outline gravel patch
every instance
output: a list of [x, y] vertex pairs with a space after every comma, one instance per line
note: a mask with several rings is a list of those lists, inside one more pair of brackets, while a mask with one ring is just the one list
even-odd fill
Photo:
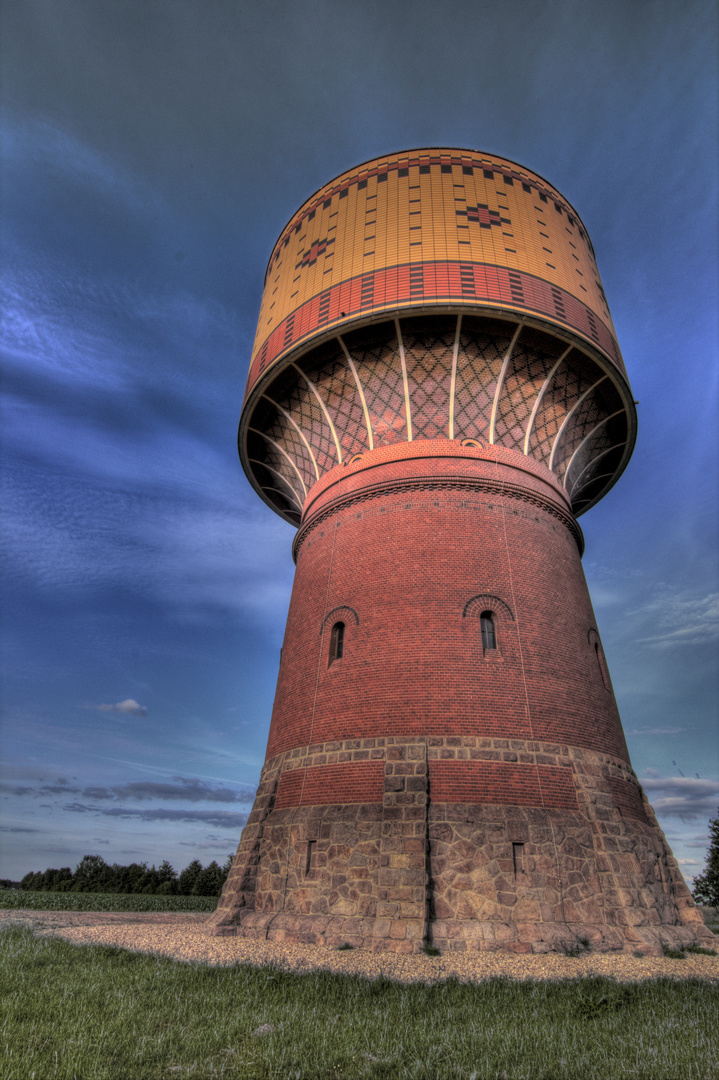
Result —
[[148, 913], [45, 912], [17, 909], [0, 911], [0, 926], [26, 925], [39, 936], [56, 936], [75, 944], [103, 944], [192, 963], [222, 966], [245, 964], [256, 966], [270, 965], [294, 972], [326, 971], [375, 978], [382, 976], [393, 981], [433, 983], [454, 977], [464, 982], [478, 982], [498, 976], [519, 980], [562, 980], [594, 976], [611, 977], [623, 983], [663, 977], [680, 980], [695, 978], [719, 983], [719, 956], [689, 955], [684, 959], [595, 954], [572, 958], [557, 954], [518, 955], [507, 952], [490, 952], [429, 957], [422, 955], [402, 956], [359, 949], [338, 952], [322, 946], [270, 942], [237, 937], [211, 938], [206, 928], [208, 914]]

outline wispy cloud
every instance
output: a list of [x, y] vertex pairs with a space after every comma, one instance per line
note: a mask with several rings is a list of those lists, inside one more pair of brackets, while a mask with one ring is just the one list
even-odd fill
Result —
[[95, 787], [85, 788], [82, 793], [84, 797], [94, 799], [133, 800], [175, 800], [193, 802], [245, 803], [254, 799], [254, 789], [246, 786], [239, 789], [232, 789], [225, 787], [216, 787], [195, 778], [185, 778], [177, 776], [172, 782], [152, 781], [131, 782], [113, 787]]
[[[118, 433], [106, 436], [101, 454], [91, 433], [84, 424], [52, 418], [45, 426], [44, 436], [61, 448], [72, 447], [71, 459], [65, 463], [72, 478], [58, 486], [50, 475], [26, 468], [21, 456], [4, 471], [4, 530], [6, 586], [22, 593], [29, 589], [47, 599], [64, 603], [67, 614], [106, 590], [153, 600], [186, 622], [214, 620], [219, 612], [232, 612], [269, 628], [282, 624], [293, 570], [287, 553], [292, 528], [257, 506], [239, 480], [230, 450], [220, 453], [194, 437], [165, 425], [137, 439]], [[207, 490], [206, 477], [211, 474], [216, 478], [212, 490]]]
[[120, 802], [157, 800], [162, 801], [184, 801], [190, 803], [204, 802], [245, 805], [254, 801], [255, 787], [247, 785], [231, 788], [226, 786], [214, 785], [194, 777], [173, 776], [170, 780], [135, 781], [117, 785], [93, 785], [89, 786], [71, 785], [66, 781], [40, 784], [36, 786], [14, 786], [6, 782], [0, 784], [0, 789], [12, 795], [46, 798], [51, 795], [74, 796], [85, 800]]
[[682, 594], [665, 587], [650, 603], [628, 612], [628, 616], [641, 616], [644, 622], [651, 622], [654, 632], [638, 638], [639, 642], [660, 648], [711, 643], [719, 639], [719, 593], [713, 593], [703, 596]]
[[124, 715], [143, 716], [147, 715], [148, 709], [133, 699], [129, 698], [115, 704], [102, 704], [95, 706], [86, 706], [105, 712], [118, 713]]
[[674, 815], [688, 819], [713, 816], [716, 812], [719, 801], [719, 781], [715, 780], [684, 777], [667, 777], [663, 778], [645, 777], [641, 782], [655, 811], [663, 816]]
[[196, 823], [213, 826], [217, 828], [234, 830], [241, 829], [247, 821], [248, 813], [213, 810], [185, 810], [168, 808], [140, 809], [121, 807], [103, 807], [75, 802], [62, 807], [66, 811], [83, 814], [92, 814], [112, 818], [140, 820], [146, 822], [166, 821]]
[[636, 728], [628, 731], [627, 734], [635, 736], [652, 735], [667, 735], [674, 736], [685, 732], [689, 729], [682, 727], [662, 726], [658, 727]]

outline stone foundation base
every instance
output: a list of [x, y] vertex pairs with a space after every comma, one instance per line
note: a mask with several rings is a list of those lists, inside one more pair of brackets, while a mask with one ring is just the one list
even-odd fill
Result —
[[[284, 770], [297, 776], [298, 757], [280, 756], [266, 764], [255, 804], [217, 909], [210, 921], [211, 933], [338, 947], [343, 944], [380, 951], [414, 954], [430, 943], [444, 952], [507, 950], [520, 953], [580, 951], [661, 953], [664, 947], [679, 948], [698, 943], [712, 948], [717, 940], [704, 923], [639, 784], [627, 763], [595, 752], [551, 744], [469, 738], [446, 740], [368, 740], [373, 746], [330, 744], [311, 748], [315, 755], [342, 754], [377, 772], [379, 802], [302, 805], [302, 788], [279, 782]], [[540, 767], [513, 796], [517, 802], [553, 792], [554, 805], [492, 804], [486, 785], [465, 783], [476, 761], [495, 779], [504, 762]], [[462, 789], [473, 801], [449, 802], [447, 796]]]
[[[598, 926], [572, 923], [546, 923], [538, 927], [504, 922], [489, 923], [470, 920], [441, 921], [431, 924], [426, 938], [420, 928], [408, 928], [399, 924], [385, 925], [385, 920], [363, 919], [349, 917], [295, 916], [282, 914], [270, 916], [249, 912], [237, 923], [213, 926], [213, 936], [237, 936], [271, 941], [320, 945], [335, 949], [345, 944], [374, 951], [404, 954], [419, 953], [429, 944], [445, 953], [461, 953], [505, 951], [523, 954], [568, 953], [641, 953], [647, 956], [662, 956], [664, 948], [681, 949], [696, 944], [714, 948], [719, 944], [715, 936], [704, 926], [689, 927], [684, 925], [634, 928]], [[392, 929], [399, 935], [415, 929], [414, 936], [392, 937]]]

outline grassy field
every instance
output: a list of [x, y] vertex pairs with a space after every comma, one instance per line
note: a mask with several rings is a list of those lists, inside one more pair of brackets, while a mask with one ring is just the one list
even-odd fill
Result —
[[4, 991], [0, 1038], [1, 1075], [7, 1080], [157, 1080], [173, 1077], [303, 1080], [560, 1080], [708, 1080], [719, 1075], [719, 989], [698, 981], [671, 982], [666, 979], [624, 986], [602, 978], [567, 982], [515, 983], [499, 979], [473, 986], [451, 981], [430, 987], [319, 973], [296, 975], [269, 968], [209, 968], [102, 946], [74, 946], [59, 939], [35, 937], [29, 930], [15, 927], [0, 934], [0, 977]]
[[214, 912], [219, 897], [185, 896], [164, 896], [148, 894], [109, 894], [61, 892], [49, 892], [9, 889], [0, 889], [0, 909], [21, 908], [35, 910], [62, 911], [135, 912]]

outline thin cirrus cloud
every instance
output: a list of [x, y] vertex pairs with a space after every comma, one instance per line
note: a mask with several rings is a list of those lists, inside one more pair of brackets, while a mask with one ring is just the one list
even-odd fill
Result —
[[[76, 602], [103, 589], [121, 589], [152, 597], [167, 610], [179, 610], [184, 618], [199, 619], [218, 609], [261, 620], [269, 627], [282, 620], [290, 565], [285, 557], [289, 526], [266, 519], [252, 506], [245, 510], [235, 474], [210, 450], [199, 453], [197, 439], [184, 439], [164, 429], [158, 444], [136, 447], [137, 460], [126, 464], [139, 472], [142, 453], [167, 465], [166, 474], [149, 479], [147, 473], [133, 494], [112, 473], [115, 466], [104, 468], [88, 445], [85, 459], [94, 462], [90, 471], [79, 461], [72, 462], [73, 483], [65, 483], [60, 492], [50, 476], [39, 477], [21, 465], [7, 470], [5, 477], [5, 506], [6, 582], [15, 588], [40, 592], [46, 598]], [[176, 463], [188, 458], [198, 466], [191, 486], [179, 487]], [[212, 492], [202, 491], [200, 472], [221, 478]], [[57, 431], [56, 443], [64, 446], [71, 440], [67, 423]], [[103, 526], [95, 525], [98, 508], [102, 511]], [[91, 523], [86, 530], [77, 529], [79, 519]], [[118, 457], [128, 449], [117, 443]], [[74, 442], [82, 440], [81, 429]]]
[[673, 736], [685, 733], [688, 729], [684, 727], [662, 726], [657, 727], [637, 728], [629, 730], [627, 734], [633, 736]]
[[[638, 639], [639, 642], [658, 648], [672, 647], [680, 645], [699, 645], [714, 642], [719, 638], [719, 593], [714, 592], [703, 596], [695, 596], [675, 594], [668, 590], [663, 590], [662, 595], [641, 609], [641, 615], [652, 621], [656, 632]], [[629, 611], [628, 616], [639, 613], [635, 611]]]
[[249, 813], [213, 810], [190, 810], [166, 808], [140, 809], [121, 807], [113, 807], [107, 808], [79, 803], [70, 803], [62, 808], [67, 811], [84, 814], [88, 813], [111, 818], [132, 819], [148, 822], [164, 821], [198, 823], [230, 830], [236, 830], [243, 827], [247, 820]]
[[83, 796], [94, 799], [112, 799], [121, 801], [133, 799], [141, 801], [154, 799], [179, 800], [194, 802], [245, 803], [254, 799], [254, 788], [243, 786], [238, 791], [225, 787], [214, 787], [199, 779], [178, 777], [173, 777], [172, 782], [152, 781], [131, 782], [111, 788], [92, 787], [84, 789]]
[[244, 785], [234, 789], [228, 787], [214, 786], [196, 778], [175, 776], [169, 781], [138, 781], [112, 786], [72, 786], [62, 781], [52, 784], [43, 784], [35, 788], [27, 786], [17, 787], [4, 786], [4, 790], [15, 795], [31, 795], [45, 798], [52, 795], [75, 796], [94, 801], [111, 801], [116, 802], [157, 800], [246, 804], [252, 802], [255, 794], [254, 787]]
[[141, 716], [147, 715], [148, 709], [133, 699], [129, 698], [114, 704], [102, 704], [95, 706], [89, 706], [99, 711], [117, 713], [124, 715]]

